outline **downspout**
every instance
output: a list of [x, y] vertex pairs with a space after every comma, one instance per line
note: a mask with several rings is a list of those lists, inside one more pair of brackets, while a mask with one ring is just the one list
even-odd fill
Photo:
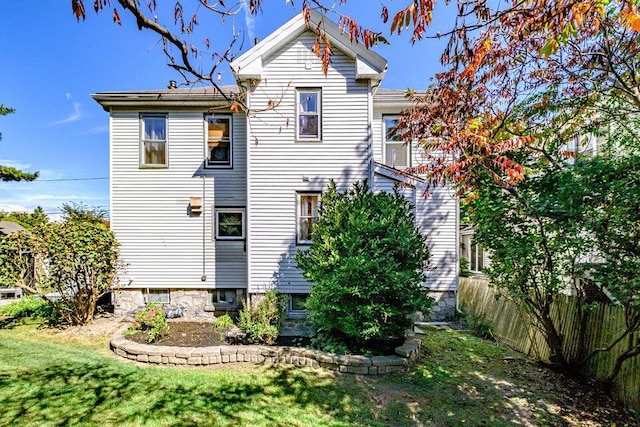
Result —
[[206, 175], [203, 174], [202, 177], [202, 229], [202, 272], [201, 281], [207, 281], [206, 270], [206, 210], [206, 202], [205, 198], [206, 194]]

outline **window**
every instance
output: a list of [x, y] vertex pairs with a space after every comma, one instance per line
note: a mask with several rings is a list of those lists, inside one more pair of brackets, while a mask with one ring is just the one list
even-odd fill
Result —
[[216, 239], [221, 240], [240, 240], [244, 239], [244, 209], [234, 208], [219, 208], [215, 210], [215, 219], [216, 225], [215, 227]]
[[238, 307], [240, 302], [244, 297], [244, 289], [219, 289], [210, 291], [211, 303], [216, 306], [231, 307]]
[[308, 244], [311, 243], [311, 236], [313, 224], [317, 218], [320, 197], [320, 193], [298, 193], [298, 243]]
[[309, 294], [290, 294], [289, 303], [289, 312], [302, 312], [307, 310], [305, 305]]
[[321, 139], [320, 129], [321, 130], [321, 89], [297, 89], [297, 140], [306, 140], [317, 141]]
[[207, 130], [206, 136], [207, 140], [207, 154], [206, 167], [228, 167], [232, 166], [232, 140], [231, 136], [232, 122], [231, 116], [207, 115], [205, 119]]
[[147, 289], [145, 297], [145, 302], [148, 303], [169, 304], [170, 300], [170, 295], [168, 289]]
[[391, 167], [399, 169], [404, 169], [410, 166], [410, 144], [404, 144], [404, 142], [394, 135], [395, 127], [398, 123], [397, 118], [385, 117], [384, 120], [384, 164]]
[[166, 115], [149, 115], [145, 114], [140, 116], [141, 126], [141, 166], [167, 166], [167, 135], [166, 131], [167, 125], [167, 119]]

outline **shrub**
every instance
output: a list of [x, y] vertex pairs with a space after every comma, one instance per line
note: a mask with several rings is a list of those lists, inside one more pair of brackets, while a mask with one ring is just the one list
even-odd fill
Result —
[[118, 274], [123, 265], [119, 258], [118, 244], [113, 234], [103, 222], [91, 219], [91, 214], [86, 213], [82, 215], [66, 215], [64, 221], [59, 223], [46, 223], [32, 229], [12, 234], [0, 239], [0, 283], [9, 283], [41, 298], [53, 307], [61, 319], [73, 325], [84, 325], [93, 319], [98, 300], [116, 287]]
[[271, 345], [275, 342], [279, 334], [281, 322], [285, 312], [285, 296], [280, 294], [274, 290], [269, 290], [257, 303], [245, 304], [239, 315], [239, 326], [247, 335], [247, 340], [252, 343], [263, 343]]
[[4, 306], [0, 307], [0, 315], [4, 315], [14, 319], [33, 318], [45, 319], [55, 324], [59, 320], [57, 314], [53, 308], [45, 301], [40, 298], [28, 295], [14, 301]]
[[[410, 315], [417, 311], [429, 310], [433, 300], [428, 297], [421, 285], [425, 278], [424, 272], [429, 256], [425, 238], [416, 227], [410, 202], [398, 193], [370, 193], [366, 182], [356, 182], [352, 188], [340, 194], [336, 189], [336, 184], [332, 181], [322, 196], [322, 206], [312, 230], [312, 243], [309, 249], [297, 252], [295, 258], [305, 277], [313, 282], [311, 293], [306, 304], [310, 318], [316, 325], [318, 331], [343, 342], [353, 349], [360, 350], [377, 341], [402, 336], [411, 323]], [[324, 336], [321, 341], [331, 342]]]
[[220, 342], [224, 340], [225, 336], [224, 334], [235, 326], [235, 325], [231, 317], [226, 313], [225, 315], [218, 317], [213, 321], [213, 325], [214, 329], [218, 332]]
[[147, 341], [150, 343], [157, 341], [162, 335], [168, 334], [169, 330], [169, 327], [166, 320], [166, 316], [162, 305], [153, 304], [149, 304], [146, 309], [136, 314], [132, 327], [135, 330], [147, 332]]

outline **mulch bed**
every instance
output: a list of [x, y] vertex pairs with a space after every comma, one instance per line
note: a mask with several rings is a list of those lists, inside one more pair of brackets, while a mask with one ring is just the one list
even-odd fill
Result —
[[[152, 343], [147, 342], [147, 332], [138, 332], [131, 335], [127, 335], [127, 339], [137, 343], [164, 346], [191, 347], [200, 347], [224, 345], [228, 345], [229, 343], [219, 339], [219, 334], [214, 329], [212, 323], [195, 322], [185, 321], [174, 321], [169, 323], [169, 334], [163, 336], [158, 340]], [[310, 345], [310, 339], [305, 337], [279, 337], [276, 345], [303, 347]]]

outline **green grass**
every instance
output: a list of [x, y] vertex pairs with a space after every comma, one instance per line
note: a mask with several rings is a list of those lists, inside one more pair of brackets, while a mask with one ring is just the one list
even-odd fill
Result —
[[484, 425], [495, 426], [532, 423], [542, 425], [580, 424], [587, 416], [565, 411], [561, 394], [537, 382], [540, 370], [515, 354], [495, 344], [471, 336], [442, 331], [431, 331], [424, 341], [425, 349], [416, 365], [403, 374], [383, 377], [366, 377], [338, 374], [318, 369], [243, 365], [204, 369], [143, 366], [119, 359], [108, 352], [108, 337], [69, 337], [54, 330], [38, 328], [34, 325], [20, 325], [10, 329], [0, 329], [0, 426], [36, 425], [41, 426], [76, 425], [127, 426], [217, 426], [221, 425], [250, 426], [434, 425], [439, 426]]

